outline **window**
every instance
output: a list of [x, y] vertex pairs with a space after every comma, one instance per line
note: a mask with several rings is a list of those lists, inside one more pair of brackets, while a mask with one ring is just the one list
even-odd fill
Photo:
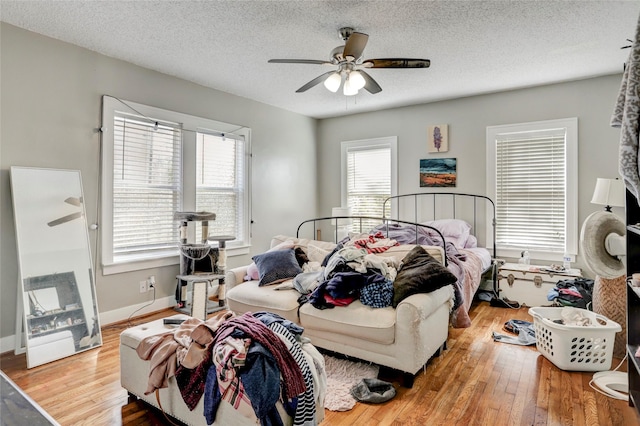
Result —
[[115, 261], [145, 253], [150, 255], [176, 248], [176, 228], [172, 212], [179, 210], [181, 205], [181, 133], [179, 124], [163, 124], [154, 129], [155, 123], [146, 122], [118, 112], [113, 119], [114, 136], [113, 141], [113, 255]]
[[[397, 169], [396, 165], [397, 137], [386, 137], [382, 138], [357, 141], [342, 142], [342, 205], [350, 208], [352, 215], [383, 217], [383, 201], [390, 196], [397, 194]], [[362, 224], [365, 230], [378, 224], [374, 222]]]
[[210, 211], [216, 213], [216, 220], [209, 224], [209, 235], [218, 236], [243, 236], [243, 210], [245, 195], [245, 165], [244, 140], [227, 135], [215, 135], [203, 133], [197, 133], [196, 170], [196, 211]]
[[519, 257], [521, 251], [528, 249], [532, 257], [543, 260], [559, 260], [565, 252], [573, 256], [577, 254], [578, 237], [577, 214], [577, 118], [499, 126], [487, 127], [487, 191], [496, 203], [496, 245], [500, 255], [510, 257]]
[[[229, 255], [248, 252], [249, 238], [249, 145], [250, 129], [120, 100], [109, 96], [103, 96], [103, 144], [101, 214], [102, 265], [105, 274], [135, 270], [178, 263], [179, 224], [173, 218], [175, 211], [210, 211], [216, 213], [216, 220], [209, 223], [209, 236], [235, 236], [227, 245]], [[188, 241], [200, 242], [201, 236], [199, 223], [189, 229]]]

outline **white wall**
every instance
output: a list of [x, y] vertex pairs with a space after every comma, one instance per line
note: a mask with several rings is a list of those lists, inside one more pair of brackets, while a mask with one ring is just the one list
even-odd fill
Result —
[[[272, 234], [296, 232], [292, 225], [316, 214], [316, 120], [159, 73], [1, 23], [0, 28], [0, 82], [2, 89], [0, 103], [1, 118], [0, 139], [0, 254], [0, 338], [14, 335], [16, 296], [18, 277], [15, 235], [9, 180], [9, 169], [12, 165], [81, 170], [89, 224], [95, 222], [97, 215], [100, 139], [96, 129], [100, 127], [102, 94], [107, 94], [152, 106], [250, 127], [252, 131], [253, 167], [252, 171], [253, 201], [252, 255], [267, 250]], [[151, 293], [139, 294], [138, 281], [156, 275], [158, 299], [167, 299], [173, 295], [178, 266], [105, 276], [98, 270], [96, 281], [99, 312], [117, 312], [128, 315], [137, 306], [151, 300]], [[231, 267], [248, 263], [250, 255], [230, 258], [228, 263]], [[91, 240], [95, 254], [96, 233], [92, 231]]]
[[[457, 157], [457, 188], [442, 188], [443, 192], [449, 191], [485, 194], [486, 177], [485, 164], [486, 126], [572, 117], [578, 117], [579, 211], [579, 227], [589, 214], [602, 208], [590, 203], [597, 177], [617, 177], [619, 129], [611, 128], [609, 124], [622, 76], [621, 74], [578, 81], [407, 107], [322, 120], [318, 124], [318, 180], [320, 215], [329, 215], [331, 206], [340, 205], [340, 141], [398, 135], [399, 194], [425, 191], [419, 185], [419, 159]], [[449, 124], [449, 149], [447, 153], [427, 154], [427, 127], [435, 124]], [[578, 256], [576, 265], [589, 275], [583, 260]], [[623, 209], [616, 207], [616, 213], [624, 217]]]

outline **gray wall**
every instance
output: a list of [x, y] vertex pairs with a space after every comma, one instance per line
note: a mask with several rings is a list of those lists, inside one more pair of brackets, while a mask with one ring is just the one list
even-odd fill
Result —
[[[508, 124], [572, 117], [578, 117], [579, 226], [593, 212], [602, 208], [590, 203], [597, 177], [618, 177], [617, 165], [619, 130], [608, 126], [622, 78], [622, 74], [578, 81], [407, 107], [322, 120], [318, 124], [318, 182], [320, 214], [330, 214], [331, 206], [340, 205], [340, 142], [394, 135], [398, 136], [399, 194], [419, 192], [419, 159], [434, 157], [457, 157], [457, 185], [455, 192], [486, 194], [486, 126]], [[427, 127], [432, 124], [449, 124], [449, 152], [438, 154], [427, 154]], [[582, 259], [578, 255], [576, 265], [589, 274]], [[615, 212], [623, 218], [624, 210], [616, 208]]]
[[[579, 120], [579, 222], [601, 207], [589, 203], [597, 177], [617, 177], [617, 149], [619, 130], [609, 127], [609, 120], [621, 79], [619, 75], [354, 115], [318, 121], [273, 107], [204, 87], [116, 60], [1, 23], [1, 46], [0, 82], [2, 89], [0, 143], [0, 303], [0, 338], [14, 334], [16, 292], [18, 275], [8, 170], [11, 165], [80, 169], [82, 173], [89, 222], [96, 221], [99, 154], [100, 96], [107, 94], [158, 107], [251, 127], [253, 155], [253, 254], [265, 251], [272, 235], [293, 233], [292, 225], [317, 214], [329, 214], [332, 207], [340, 204], [340, 141], [398, 135], [399, 193], [420, 192], [418, 177], [419, 158], [428, 158], [426, 147], [427, 126], [448, 122], [450, 152], [439, 155], [458, 158], [458, 191], [485, 194], [485, 126], [577, 116]], [[152, 274], [156, 275], [159, 298], [172, 295], [177, 266], [108, 276], [97, 275], [97, 293], [100, 312], [122, 309], [148, 301], [148, 295], [139, 295], [137, 282]], [[248, 262], [249, 255], [229, 259], [230, 267]], [[586, 268], [579, 257], [576, 266]], [[95, 247], [95, 233], [90, 236]]]
[[[1, 74], [0, 185], [0, 233], [1, 237], [0, 286], [0, 337], [13, 336], [15, 329], [15, 308], [18, 273], [14, 221], [10, 191], [9, 168], [13, 165], [81, 170], [89, 224], [96, 221], [100, 138], [95, 129], [101, 126], [101, 95], [107, 94], [152, 106], [250, 127], [252, 131], [253, 166], [252, 170], [253, 210], [252, 254], [268, 249], [271, 236], [276, 233], [292, 233], [292, 225], [316, 214], [316, 120], [139, 67], [2, 23], [0, 27]], [[139, 294], [138, 281], [152, 274], [156, 276], [157, 298], [165, 298], [174, 294], [177, 266], [104, 276], [98, 267], [96, 281], [99, 312], [113, 311], [150, 301], [150, 294]], [[228, 259], [230, 267], [248, 263], [251, 259], [246, 255]], [[96, 233], [92, 232], [91, 239], [95, 254]]]

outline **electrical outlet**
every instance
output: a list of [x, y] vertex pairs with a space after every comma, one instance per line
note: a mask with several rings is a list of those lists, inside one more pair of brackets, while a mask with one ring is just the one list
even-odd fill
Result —
[[147, 292], [148, 285], [146, 280], [142, 280], [144, 281], [139, 281], [139, 292], [142, 293]]
[[152, 291], [155, 287], [156, 282], [155, 281], [155, 277], [154, 275], [150, 275], [147, 281], [147, 291]]

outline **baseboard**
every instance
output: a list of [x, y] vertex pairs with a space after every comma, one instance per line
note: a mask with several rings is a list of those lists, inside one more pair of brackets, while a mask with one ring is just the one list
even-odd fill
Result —
[[176, 304], [176, 300], [174, 296], [169, 296], [161, 299], [157, 299], [154, 303], [150, 304], [147, 302], [129, 306], [106, 312], [102, 312], [99, 314], [101, 327], [103, 326], [128, 319], [131, 316], [140, 316], [168, 308], [174, 307]]
[[1, 338], [0, 339], [0, 353], [10, 352], [9, 351], [13, 352], [15, 348], [15, 335], [12, 335]]
[[[100, 323], [103, 326], [128, 319], [131, 316], [139, 316], [144, 315], [168, 308], [174, 307], [176, 304], [175, 296], [169, 296], [164, 298], [155, 300], [153, 303], [146, 302], [109, 311], [99, 313]], [[12, 335], [0, 338], [0, 353], [14, 351], [15, 347], [15, 335]]]

